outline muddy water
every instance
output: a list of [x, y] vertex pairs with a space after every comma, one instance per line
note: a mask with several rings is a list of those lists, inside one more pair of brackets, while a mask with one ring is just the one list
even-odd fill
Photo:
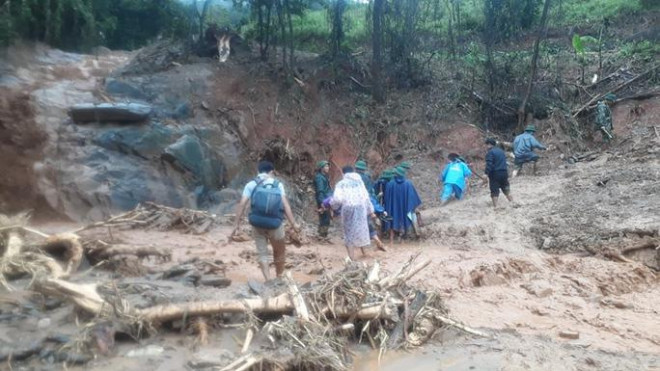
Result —
[[576, 341], [561, 343], [544, 336], [524, 336], [513, 332], [497, 333], [493, 339], [474, 339], [453, 333], [449, 330], [444, 341], [430, 343], [423, 347], [409, 352], [403, 351], [389, 352], [379, 358], [378, 352], [370, 352], [356, 358], [352, 371], [428, 371], [432, 370], [453, 371], [496, 371], [505, 370], [510, 371], [527, 370], [531, 371], [580, 370], [655, 371], [660, 370], [660, 357], [655, 353], [631, 352], [607, 352], [592, 348], [584, 342]]

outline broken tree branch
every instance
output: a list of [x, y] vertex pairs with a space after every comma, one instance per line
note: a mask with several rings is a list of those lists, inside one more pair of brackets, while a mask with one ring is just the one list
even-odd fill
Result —
[[652, 72], [656, 70], [660, 65], [656, 65], [645, 72], [637, 76], [630, 80], [619, 85], [610, 91], [599, 95], [597, 95], [590, 100], [585, 104], [573, 112], [573, 117], [575, 118], [579, 115], [586, 109], [590, 107], [591, 105], [604, 97], [608, 94], [615, 93], [631, 84], [648, 75]]

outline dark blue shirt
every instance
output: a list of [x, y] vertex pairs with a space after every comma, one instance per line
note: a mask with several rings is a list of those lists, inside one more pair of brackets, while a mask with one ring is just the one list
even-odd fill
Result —
[[486, 156], [486, 167], [485, 171], [486, 175], [490, 175], [497, 171], [507, 171], [507, 161], [505, 152], [501, 148], [497, 147], [492, 147], [488, 152]]

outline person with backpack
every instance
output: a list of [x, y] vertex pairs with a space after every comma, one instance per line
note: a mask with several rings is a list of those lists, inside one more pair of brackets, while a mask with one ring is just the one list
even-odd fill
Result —
[[247, 183], [244, 188], [240, 202], [237, 208], [235, 226], [231, 234], [232, 237], [238, 232], [248, 201], [251, 208], [248, 219], [253, 231], [253, 237], [255, 241], [258, 255], [258, 263], [266, 281], [270, 280], [268, 242], [272, 247], [276, 276], [279, 277], [283, 274], [285, 266], [285, 234], [282, 220], [285, 216], [296, 232], [300, 232], [300, 226], [296, 223], [282, 183], [273, 176], [274, 166], [270, 161], [261, 161], [258, 165], [258, 174], [256, 178]]

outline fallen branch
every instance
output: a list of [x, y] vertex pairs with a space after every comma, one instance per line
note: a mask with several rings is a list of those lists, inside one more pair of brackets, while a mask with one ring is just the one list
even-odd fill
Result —
[[610, 91], [599, 95], [597, 95], [590, 100], [585, 104], [576, 110], [573, 111], [573, 117], [575, 118], [582, 113], [585, 109], [589, 108], [592, 104], [600, 100], [608, 94], [612, 94], [626, 87], [644, 77], [648, 75], [652, 72], [656, 70], [660, 65], [656, 65], [645, 72], [637, 76], [630, 80], [619, 85]]
[[295, 308], [296, 315], [304, 321], [309, 321], [310, 317], [309, 312], [305, 303], [304, 299], [301, 294], [297, 286], [293, 280], [291, 274], [291, 272], [287, 270], [284, 276], [285, 284], [286, 282], [291, 298], [291, 300]]
[[168, 249], [159, 249], [153, 246], [135, 246], [123, 244], [109, 244], [103, 245], [101, 243], [99, 247], [88, 249], [88, 254], [92, 261], [96, 262], [120, 255], [128, 255], [135, 256], [139, 258], [143, 258], [151, 256], [157, 257], [168, 260], [171, 258], [171, 251]]
[[660, 247], [660, 242], [657, 240], [649, 240], [637, 245], [624, 249], [621, 251], [621, 255], [626, 255], [640, 250], [651, 249], [656, 249], [659, 245]]
[[83, 248], [79, 236], [71, 233], [63, 233], [50, 236], [49, 235], [41, 249], [42, 250], [50, 255], [63, 260], [64, 267], [64, 274], [69, 275], [78, 270], [83, 256]]
[[483, 332], [473, 329], [458, 322], [447, 317], [440, 315], [436, 314], [434, 318], [445, 324], [458, 329], [467, 333], [481, 337], [490, 338], [491, 336]]

